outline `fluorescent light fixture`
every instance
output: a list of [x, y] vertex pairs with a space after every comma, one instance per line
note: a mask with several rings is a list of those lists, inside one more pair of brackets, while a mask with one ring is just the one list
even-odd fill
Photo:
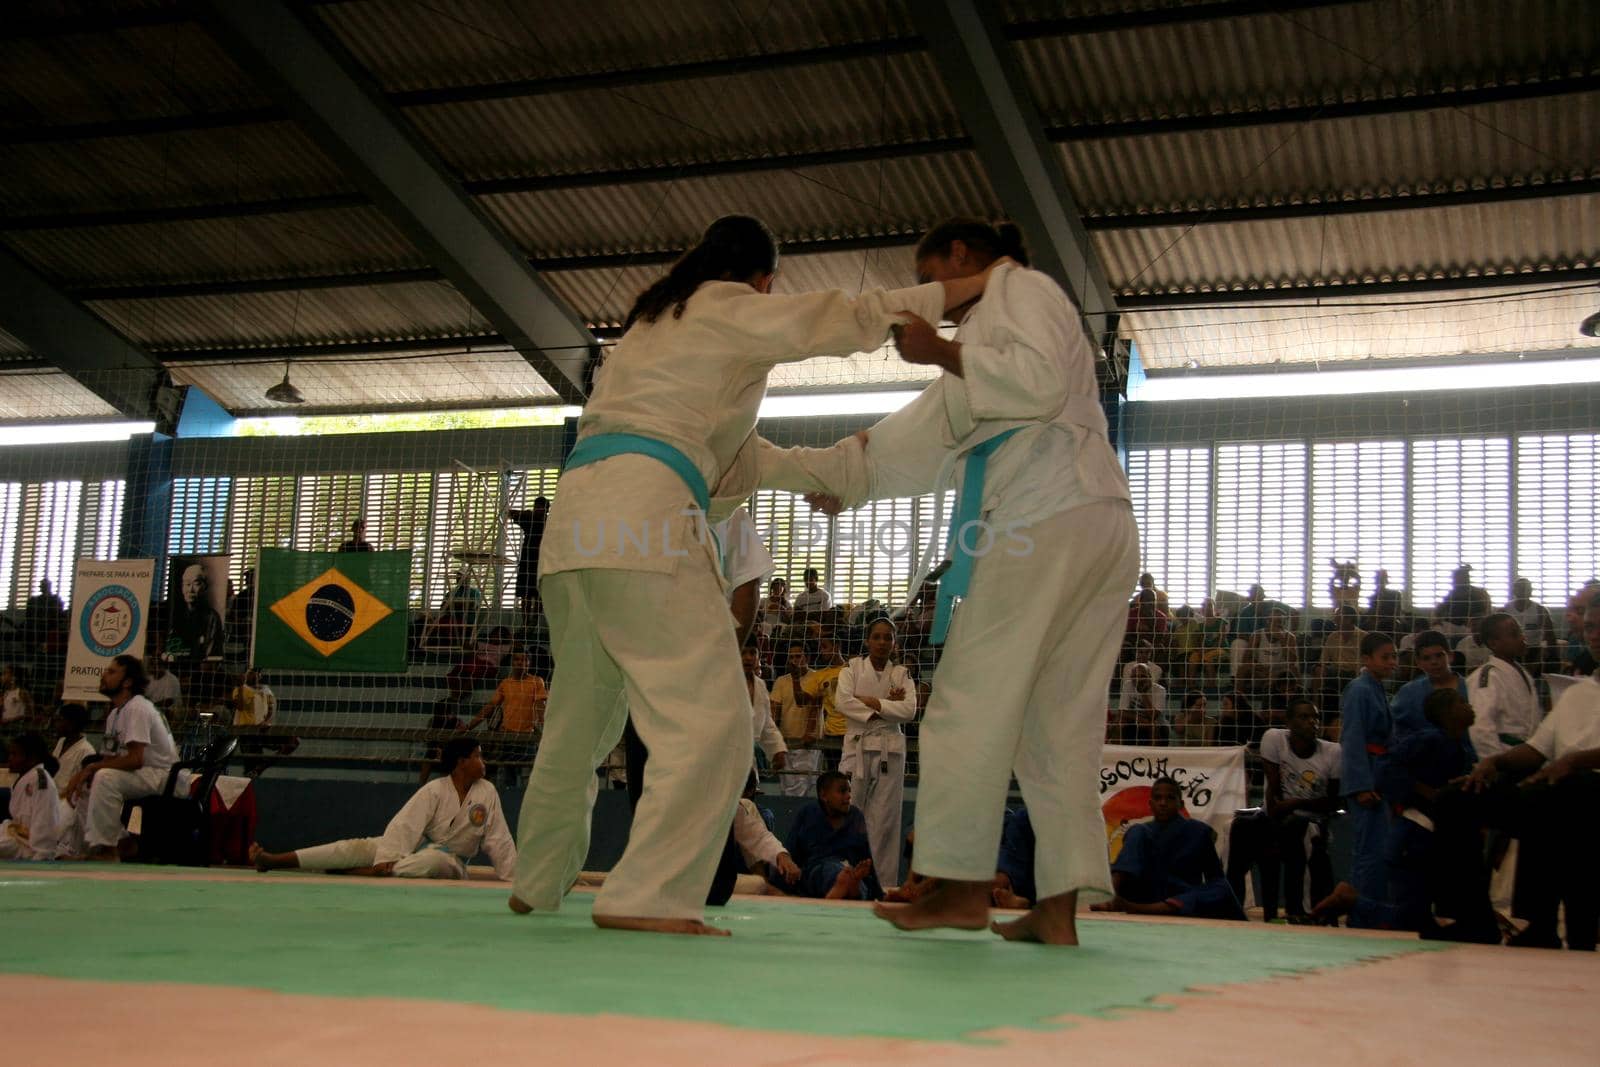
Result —
[[760, 408], [759, 418], [817, 417], [822, 416], [866, 414], [887, 414], [898, 410], [921, 394], [921, 389], [843, 393], [795, 394], [767, 395]]
[[1454, 364], [1369, 369], [1217, 375], [1179, 375], [1151, 377], [1131, 385], [1128, 400], [1145, 402], [1351, 395], [1377, 393], [1402, 393], [1477, 389], [1512, 389], [1529, 385], [1571, 385], [1600, 383], [1600, 359], [1562, 359], [1504, 363]]
[[19, 445], [39, 445], [84, 442], [106, 442], [123, 441], [135, 435], [153, 432], [155, 425], [152, 421], [136, 422], [48, 423], [0, 427], [0, 446]]

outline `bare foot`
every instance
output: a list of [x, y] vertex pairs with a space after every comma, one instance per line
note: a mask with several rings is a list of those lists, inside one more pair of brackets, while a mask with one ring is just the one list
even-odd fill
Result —
[[1006, 940], [1033, 942], [1052, 945], [1075, 946], [1079, 944], [1076, 926], [1077, 892], [1072, 892], [1045, 899], [1021, 917], [1005, 923], [997, 921], [991, 924], [990, 929]]
[[1339, 882], [1332, 892], [1314, 907], [1309, 916], [1312, 921], [1319, 922], [1331, 919], [1350, 911], [1360, 899], [1358, 891], [1348, 882]]
[[989, 922], [989, 903], [990, 883], [942, 880], [937, 886], [911, 903], [898, 906], [879, 903], [874, 905], [874, 914], [905, 931], [936, 928], [951, 928], [973, 930], [985, 929]]
[[846, 899], [855, 900], [860, 899], [860, 886], [864, 876], [857, 873], [855, 869], [847, 867], [841, 870], [837, 876], [835, 882], [825, 895], [825, 899], [836, 900]]
[[1092, 912], [1128, 912], [1128, 903], [1118, 895], [1109, 900], [1089, 905]]
[[595, 914], [591, 917], [596, 926], [607, 929], [687, 935], [731, 937], [731, 931], [716, 928], [696, 919], [676, 919], [612, 916]]
[[530, 914], [534, 909], [528, 904], [512, 893], [508, 899], [508, 906], [511, 911], [517, 914]]

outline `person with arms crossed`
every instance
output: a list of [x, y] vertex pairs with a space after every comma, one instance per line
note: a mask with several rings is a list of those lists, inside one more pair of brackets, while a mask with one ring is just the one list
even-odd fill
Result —
[[838, 709], [850, 721], [839, 770], [851, 777], [853, 792], [859, 791], [860, 807], [866, 819], [871, 843], [874, 869], [881, 884], [891, 887], [899, 882], [906, 744], [901, 724], [915, 720], [917, 709], [916, 685], [903, 665], [889, 663], [895, 640], [896, 629], [887, 618], [871, 621], [866, 634], [867, 655], [851, 659], [840, 673], [836, 700]]

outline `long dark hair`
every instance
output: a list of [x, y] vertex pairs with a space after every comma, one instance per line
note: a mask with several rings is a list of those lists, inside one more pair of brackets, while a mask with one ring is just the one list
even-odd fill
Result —
[[979, 218], [957, 216], [939, 223], [923, 237], [916, 250], [917, 261], [933, 255], [944, 256], [949, 254], [953, 242], [959, 240], [985, 265], [1005, 255], [1026, 267], [1030, 262], [1022, 232], [1015, 224], [1005, 221], [992, 224]]
[[728, 215], [715, 220], [706, 230], [696, 245], [676, 261], [667, 273], [639, 295], [627, 317], [623, 328], [629, 328], [639, 321], [653, 323], [671, 307], [674, 318], [680, 318], [689, 299], [702, 283], [711, 280], [745, 281], [757, 275], [775, 272], [778, 260], [778, 243], [769, 228], [760, 220], [750, 216]]

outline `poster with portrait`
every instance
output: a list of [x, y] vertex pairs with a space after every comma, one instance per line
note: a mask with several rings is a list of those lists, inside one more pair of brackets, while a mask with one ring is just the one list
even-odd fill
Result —
[[196, 662], [221, 659], [224, 650], [226, 605], [231, 557], [226, 555], [174, 556], [168, 560], [168, 614], [166, 638], [162, 651], [174, 662]]
[[155, 561], [151, 559], [104, 561], [84, 558], [76, 560], [63, 692], [63, 700], [84, 702], [104, 699], [99, 690], [99, 678], [106, 665], [118, 655], [143, 656], [146, 644]]

